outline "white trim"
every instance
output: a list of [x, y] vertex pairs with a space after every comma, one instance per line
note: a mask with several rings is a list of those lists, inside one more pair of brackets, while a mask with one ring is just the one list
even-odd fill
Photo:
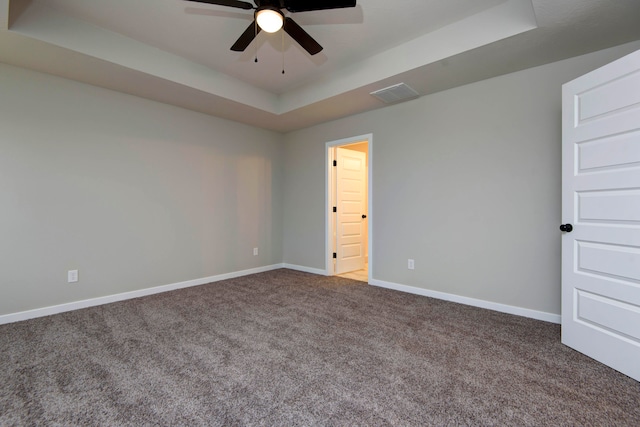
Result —
[[68, 303], [3, 315], [0, 315], [0, 325], [10, 323], [76, 310], [141, 297], [184, 288], [202, 285], [219, 281], [273, 270], [283, 268], [283, 264], [274, 264], [272, 265], [259, 267], [240, 271], [221, 274], [213, 276], [149, 288], [100, 297]]
[[328, 275], [326, 271], [322, 269], [313, 268], [309, 267], [291, 264], [284, 263], [283, 265], [282, 263], [282, 268], [292, 269], [293, 270], [310, 273], [324, 276]]
[[367, 142], [368, 146], [367, 155], [367, 166], [368, 170], [367, 185], [367, 192], [368, 204], [367, 208], [368, 240], [368, 281], [372, 281], [372, 265], [371, 260], [374, 260], [373, 253], [373, 242], [374, 238], [373, 233], [373, 172], [373, 133], [367, 134], [326, 142], [325, 147], [325, 215], [325, 271], [319, 274], [329, 276], [333, 275], [333, 260], [330, 256], [330, 249], [332, 242], [329, 231], [329, 220], [330, 215], [329, 192], [330, 173], [332, 165], [328, 150], [333, 147], [353, 144], [363, 142]]
[[[186, 288], [278, 269], [285, 268], [325, 276], [329, 275], [326, 270], [291, 264], [281, 263], [213, 276], [133, 291], [85, 300], [3, 315], [0, 315], [0, 325], [96, 306]], [[391, 289], [407, 293], [430, 297], [496, 311], [559, 324], [561, 323], [560, 315], [476, 299], [389, 282], [371, 278], [371, 270], [369, 270], [369, 278], [368, 283], [375, 286]]]
[[376, 286], [413, 294], [444, 300], [467, 305], [520, 316], [540, 320], [557, 324], [561, 324], [561, 316], [556, 314], [507, 305], [488, 301], [441, 292], [379, 280], [369, 278], [369, 284]]

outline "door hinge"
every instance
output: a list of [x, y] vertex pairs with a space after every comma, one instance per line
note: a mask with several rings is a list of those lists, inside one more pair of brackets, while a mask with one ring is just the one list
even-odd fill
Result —
[[337, 206], [336, 208], [334, 205], [333, 210], [334, 213], [337, 212]]
[[333, 258], [336, 259], [337, 259], [337, 254], [335, 251], [333, 254]]
[[333, 160], [333, 165], [334, 167], [337, 166], [337, 160]]

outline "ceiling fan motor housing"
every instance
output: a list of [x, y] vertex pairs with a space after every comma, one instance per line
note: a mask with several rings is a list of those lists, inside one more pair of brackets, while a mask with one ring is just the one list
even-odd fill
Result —
[[275, 32], [281, 28], [306, 51], [311, 55], [315, 55], [324, 48], [316, 41], [290, 17], [283, 14], [282, 8], [292, 13], [331, 9], [356, 7], [356, 0], [254, 0], [255, 7], [249, 2], [242, 0], [187, 0], [195, 2], [218, 5], [248, 10], [255, 9], [254, 20], [245, 30], [238, 40], [232, 45], [231, 50], [239, 52], [244, 51], [262, 29], [268, 32]]
[[272, 7], [280, 9], [286, 9], [290, 12], [299, 12], [319, 10], [343, 8], [352, 7], [356, 7], [356, 0], [254, 0], [254, 2], [258, 8], [265, 7]]
[[278, 10], [286, 7], [285, 4], [286, 2], [283, 0], [253, 0], [256, 5], [258, 10], [268, 8], [276, 10]]
[[286, 9], [291, 12], [300, 12], [317, 10], [336, 9], [341, 8], [356, 7], [356, 0], [283, 0], [279, 3], [283, 3]]

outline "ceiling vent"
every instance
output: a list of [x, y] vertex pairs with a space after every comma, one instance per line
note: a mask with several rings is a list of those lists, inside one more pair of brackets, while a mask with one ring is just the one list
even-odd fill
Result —
[[379, 99], [383, 102], [387, 104], [391, 104], [409, 100], [419, 97], [419, 93], [404, 83], [400, 83], [395, 85], [372, 92], [369, 94]]

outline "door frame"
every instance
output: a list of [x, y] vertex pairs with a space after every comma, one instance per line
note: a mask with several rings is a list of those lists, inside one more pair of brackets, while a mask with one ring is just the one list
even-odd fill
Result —
[[332, 240], [331, 217], [333, 213], [332, 208], [330, 187], [332, 184], [332, 158], [329, 152], [335, 147], [346, 146], [365, 142], [368, 144], [367, 155], [367, 235], [368, 245], [367, 249], [368, 261], [368, 283], [371, 283], [372, 278], [373, 252], [373, 222], [372, 213], [373, 199], [372, 158], [373, 134], [372, 133], [326, 142], [325, 147], [325, 275], [330, 276], [334, 275], [332, 248], [333, 238]]

